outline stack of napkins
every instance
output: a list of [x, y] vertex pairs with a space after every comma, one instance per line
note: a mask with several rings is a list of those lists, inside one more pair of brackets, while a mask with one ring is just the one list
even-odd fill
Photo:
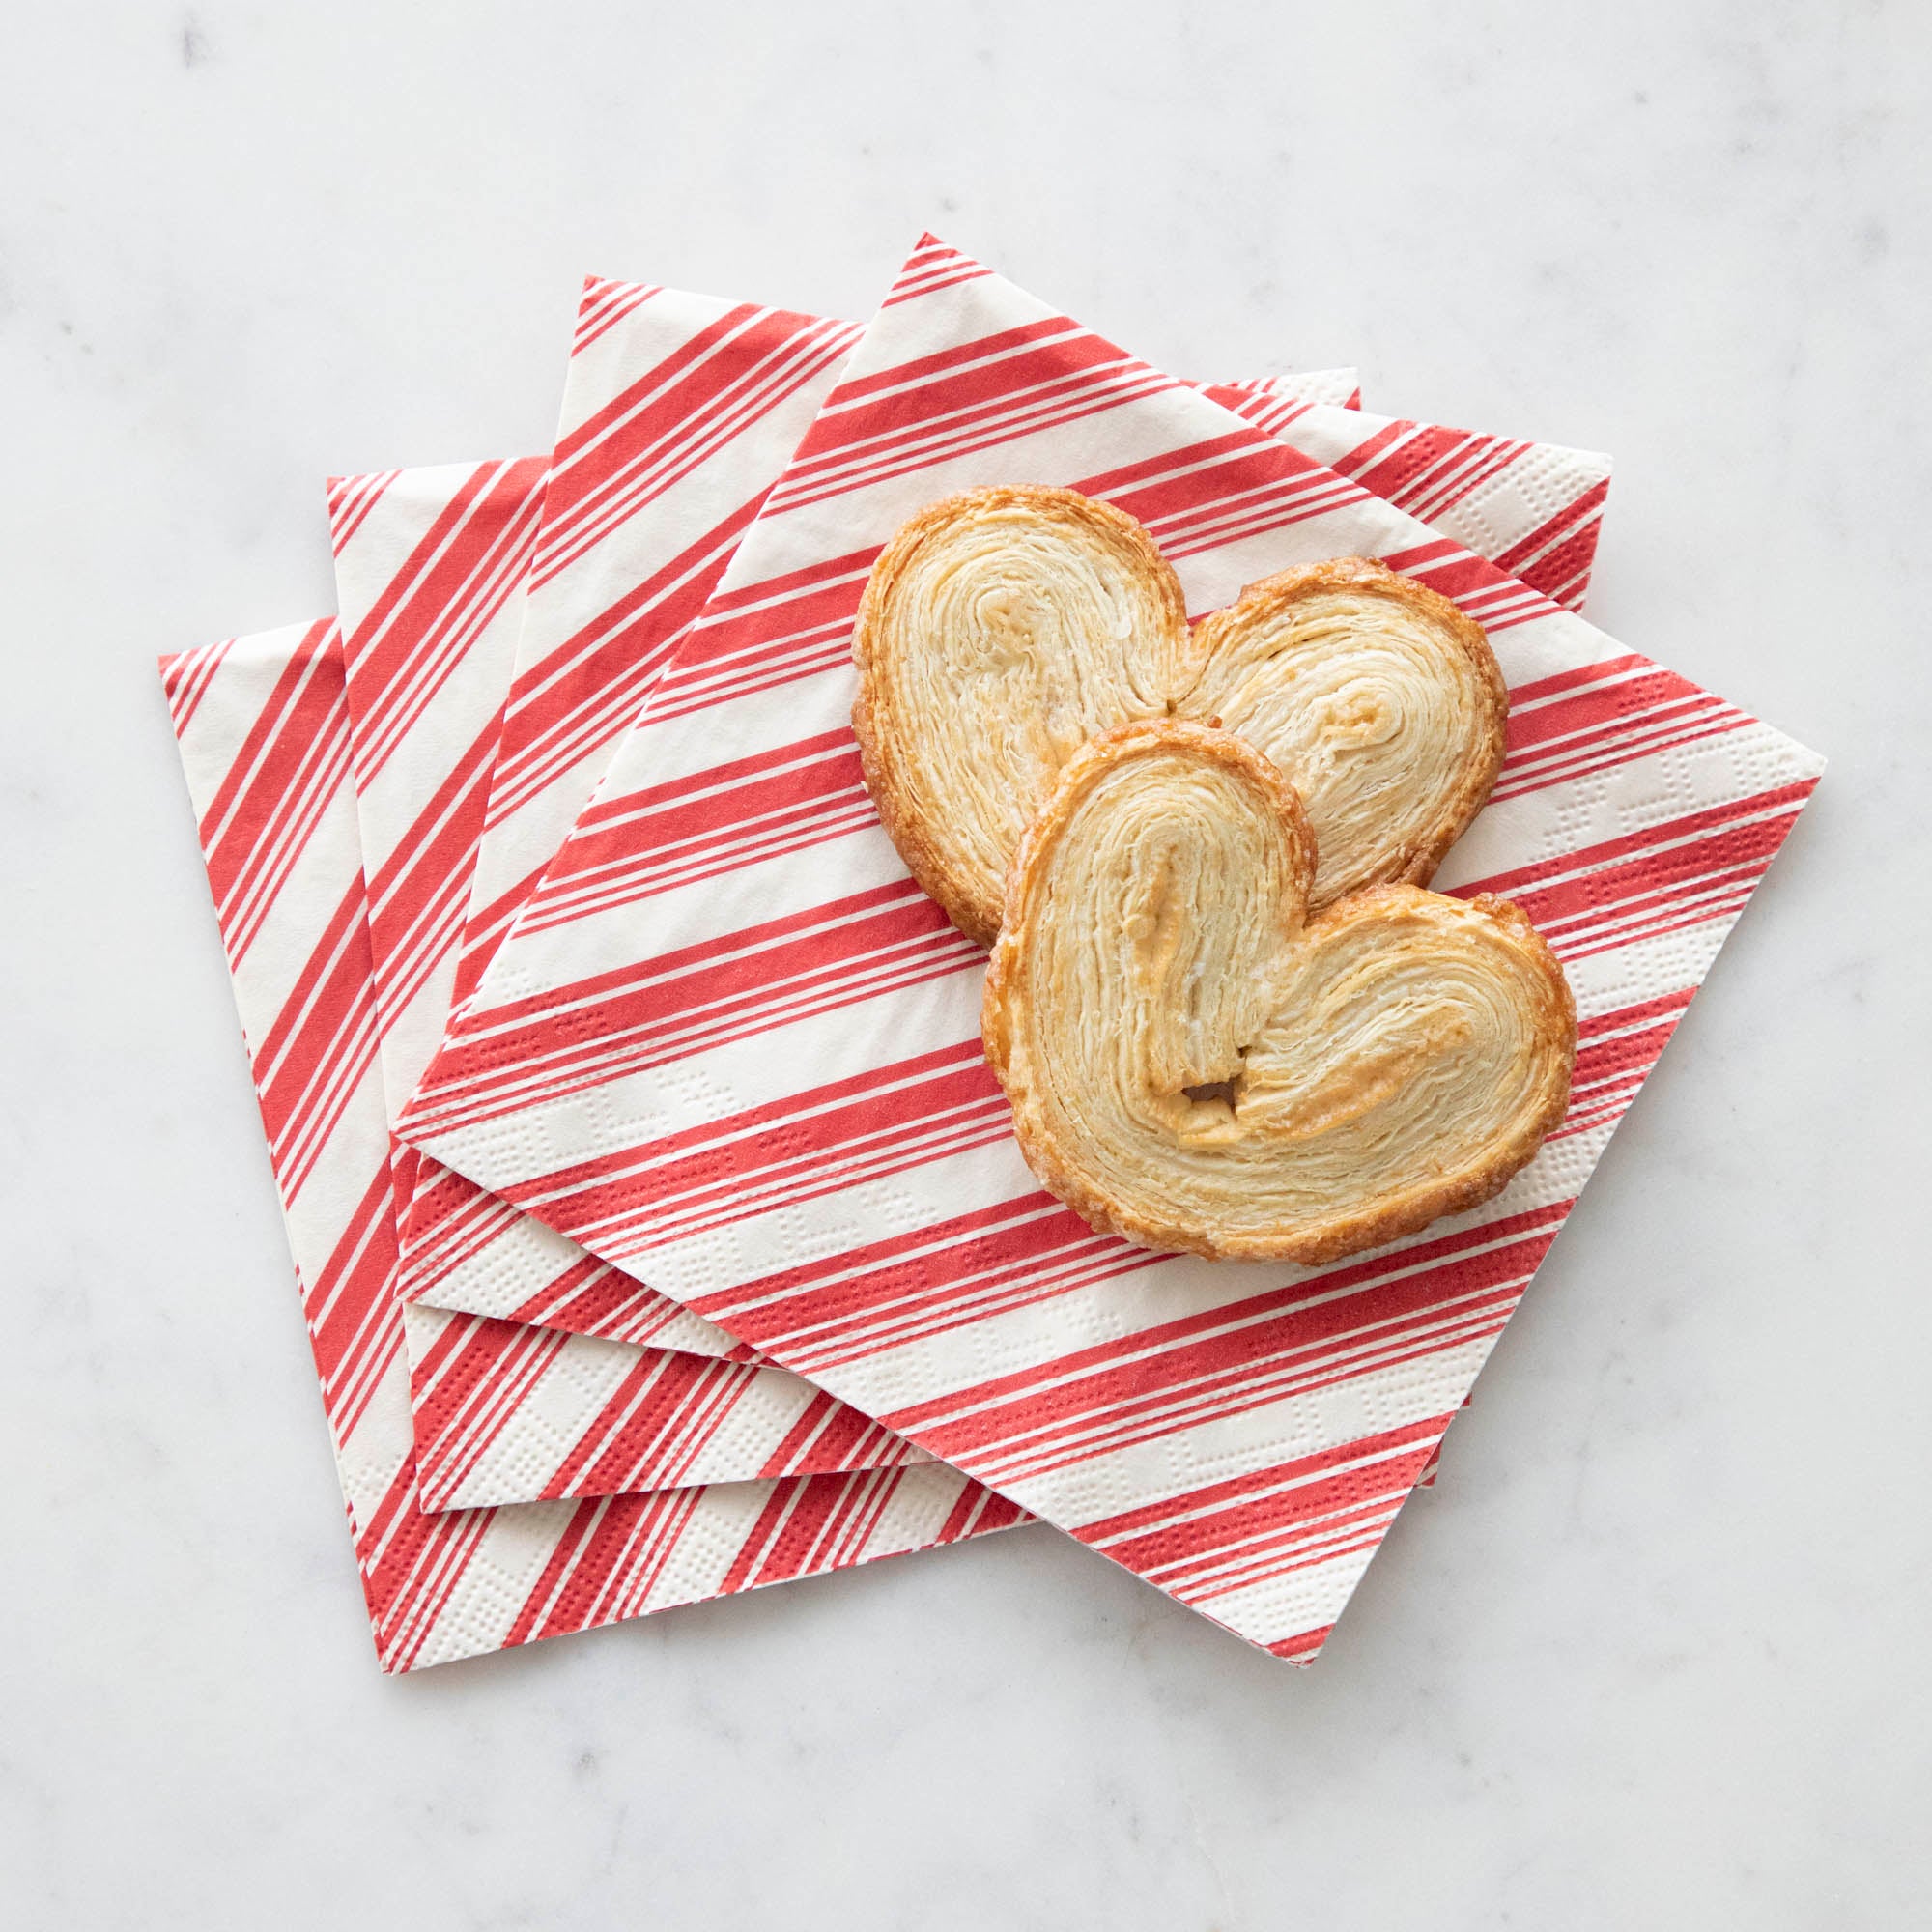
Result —
[[[381, 1663], [399, 1671], [1044, 1520], [1254, 1643], [1294, 1662], [1314, 1657], [1407, 1493], [1433, 1475], [1440, 1439], [1619, 1120], [1819, 777], [1818, 758], [1579, 618], [1609, 475], [1602, 456], [1367, 413], [1351, 370], [1220, 384], [1171, 378], [927, 236], [865, 326], [595, 278], [583, 286], [555, 448], [547, 455], [334, 479], [327, 487], [339, 615], [172, 656], [162, 667], [282, 1201]], [[1570, 1117], [1504, 1194], [1410, 1240], [1320, 1270], [1154, 1254], [1095, 1234], [1036, 1184], [978, 1041], [982, 959], [909, 879], [869, 805], [850, 729], [852, 623], [872, 557], [908, 514], [960, 488], [1065, 483], [1130, 511], [1175, 562], [1196, 617], [1275, 570], [1336, 554], [1373, 554], [1448, 595], [1487, 628], [1513, 693], [1506, 770], [1435, 887], [1515, 898], [1562, 957], [1580, 1013]]]

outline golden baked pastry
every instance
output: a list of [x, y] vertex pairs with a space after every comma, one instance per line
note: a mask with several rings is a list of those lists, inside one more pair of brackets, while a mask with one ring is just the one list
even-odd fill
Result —
[[1309, 917], [1316, 847], [1299, 798], [1273, 764], [1240, 737], [1179, 720], [1123, 725], [1076, 753], [1020, 844], [983, 998], [985, 1052], [1009, 1099], [1021, 1151], [1042, 1183], [1095, 1227], [1145, 1245], [1219, 1257], [1322, 1263], [1387, 1241], [1493, 1196], [1529, 1159], [1565, 1111], [1576, 1039], [1575, 1009], [1560, 966], [1520, 910], [1492, 896], [1464, 902], [1404, 884], [1376, 885]]
[[1065, 489], [1018, 487], [973, 491], [935, 503], [903, 526], [875, 562], [853, 639], [860, 682], [853, 717], [867, 782], [888, 832], [915, 877], [971, 938], [992, 943], [1010, 858], [1067, 760], [1092, 737], [1124, 723], [1173, 715], [1224, 725], [1258, 745], [1300, 788], [1321, 855], [1313, 894], [1318, 906], [1377, 880], [1424, 882], [1482, 805], [1502, 762], [1507, 693], [1483, 631], [1445, 598], [1368, 558], [1335, 558], [1263, 581], [1189, 634], [1179, 583], [1145, 530], [1124, 513]]

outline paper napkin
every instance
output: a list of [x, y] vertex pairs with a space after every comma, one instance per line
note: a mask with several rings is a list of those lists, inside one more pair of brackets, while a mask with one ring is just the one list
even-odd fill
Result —
[[[928, 238], [909, 261], [570, 838], [498, 949], [401, 1125], [410, 1142], [1278, 1656], [1311, 1659], [1442, 1434], [1627, 1105], [1816, 781], [1820, 761], [1786, 738], [1622, 646], [1524, 583]], [[1151, 1255], [1095, 1235], [1033, 1184], [979, 1050], [980, 955], [911, 883], [867, 807], [849, 734], [851, 622], [871, 557], [908, 513], [949, 491], [1015, 479], [1065, 483], [1115, 501], [1146, 523], [1177, 567], [1196, 614], [1279, 568], [1340, 553], [1371, 554], [1448, 593], [1489, 629], [1514, 695], [1510, 760], [1493, 799], [1437, 882], [1515, 897], [1565, 959], [1582, 1020], [1570, 1119], [1503, 1196], [1407, 1243], [1321, 1271]], [[638, 865], [584, 909], [558, 909], [621, 818]], [[677, 877], [653, 876], [663, 830], [704, 803]], [[734, 829], [757, 812], [767, 835], [750, 850]]]
[[[531, 574], [457, 984], [464, 999], [585, 802], [687, 622], [713, 585], [804, 427], [798, 405], [816, 407], [857, 333], [857, 327], [591, 277], [583, 289], [537, 565]], [[1355, 371], [1344, 370], [1213, 385], [1208, 393], [1321, 460], [1357, 471], [1368, 489], [1435, 517], [1441, 527], [1574, 605], [1587, 582], [1608, 480], [1608, 460], [1584, 452], [1359, 413]], [[426, 1160], [406, 1235], [403, 1295], [446, 1307], [634, 1341], [665, 1340], [668, 1303], [500, 1200]], [[592, 906], [608, 879], [620, 894], [639, 856], [620, 818], [609, 824], [608, 851], [553, 896], [552, 918]], [[673, 838], [658, 854], [659, 871], [675, 879], [680, 848]], [[729, 403], [727, 435], [710, 421], [715, 394]]]
[[[595, 276], [583, 285], [534, 558], [523, 599], [514, 678], [502, 724], [455, 978], [456, 1000], [464, 999], [590, 795], [684, 628], [703, 604], [860, 334], [859, 325]], [[734, 1352], [734, 1345], [670, 1301], [651, 1297], [549, 1228], [427, 1161], [405, 1228], [402, 1295], [448, 1309], [708, 1352]], [[1356, 372], [1335, 369], [1236, 386], [1267, 408], [1354, 400]], [[577, 902], [593, 899], [602, 882], [593, 868], [574, 883]], [[338, 528], [361, 497], [346, 490]]]
[[339, 642], [330, 621], [198, 648], [162, 661], [162, 671], [251, 1063], [379, 1658], [385, 1671], [407, 1670], [979, 1534], [1022, 1520], [1016, 1508], [934, 1462], [898, 1470], [709, 1486], [597, 1502], [556, 1502], [430, 1516], [419, 1511], [400, 1317], [391, 1293], [396, 1269], [386, 1110], [376, 1062], [375, 1006]]
[[[337, 478], [329, 491], [355, 776], [371, 914], [381, 1064], [393, 1116], [439, 1040], [461, 971], [475, 969], [538, 851], [549, 856], [664, 656], [665, 629], [692, 615], [825, 392], [857, 327], [673, 292], [590, 285], [573, 370], [598, 370], [587, 408], [582, 382], [572, 383], [556, 456]], [[783, 1370], [526, 1330], [509, 1322], [411, 1306], [404, 1314], [422, 1507], [439, 1509], [906, 1463], [927, 1455]], [[669, 1303], [644, 1322], [657, 1343], [715, 1355], [734, 1345]], [[485, 1217], [501, 1238], [471, 1257], [500, 1270], [503, 1253], [554, 1255], [550, 1231]], [[1354, 392], [1351, 370], [1242, 387], [1266, 402]], [[581, 1301], [587, 1257], [569, 1248], [559, 1262]], [[414, 1155], [395, 1160], [399, 1199], [412, 1193]], [[617, 349], [623, 376], [615, 396], [603, 394]], [[516, 657], [525, 664], [505, 718]]]
[[[583, 802], [682, 626], [699, 607], [857, 335], [856, 327], [639, 285], [586, 283], [555, 455], [542, 483], [530, 462], [339, 479], [331, 495], [366, 851], [376, 879], [376, 970], [391, 1109], [415, 1082], [456, 985], [462, 998]], [[472, 1311], [465, 1321], [422, 1306], [406, 1315], [422, 1497], [433, 1508], [889, 1463], [923, 1454], [795, 1378], [536, 1335], [472, 1312], [496, 1308], [525, 1319], [593, 1331], [603, 1307], [621, 1310], [620, 1330], [704, 1349], [729, 1346], [717, 1329], [677, 1329], [661, 1299], [639, 1312], [635, 1283], [430, 1162], [413, 1200], [419, 1246], [406, 1225], [403, 1292]], [[1580, 452], [1358, 414], [1358, 382], [1352, 369], [1216, 385], [1206, 391], [1267, 429], [1364, 471], [1370, 488], [1411, 503], [1581, 595], [1607, 479], [1606, 460]], [[464, 865], [473, 865], [469, 919], [458, 963], [449, 923]], [[600, 890], [593, 870], [570, 902], [581, 907]], [[514, 649], [520, 668], [506, 707], [505, 664]]]

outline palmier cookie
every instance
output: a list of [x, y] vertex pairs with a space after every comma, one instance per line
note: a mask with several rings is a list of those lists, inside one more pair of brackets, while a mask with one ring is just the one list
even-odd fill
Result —
[[1491, 1198], [1527, 1163], [1565, 1110], [1576, 1041], [1575, 1009], [1560, 965], [1517, 907], [1490, 896], [1464, 902], [1404, 884], [1376, 885], [1310, 915], [1316, 846], [1296, 792], [1256, 748], [1230, 733], [1169, 719], [1121, 728], [1078, 752], [1023, 840], [1011, 874], [983, 1000], [984, 1050], [1009, 1099], [1021, 1151], [1043, 1184], [1096, 1228], [1146, 1245], [1216, 1257], [1322, 1263], [1390, 1240]]

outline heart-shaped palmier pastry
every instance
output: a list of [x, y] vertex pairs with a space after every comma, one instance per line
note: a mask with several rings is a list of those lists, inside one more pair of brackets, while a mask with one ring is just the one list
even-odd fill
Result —
[[1121, 727], [1076, 752], [1022, 842], [1009, 880], [982, 1008], [985, 1051], [1009, 1096], [1022, 1151], [1041, 1182], [1094, 1225], [1146, 1245], [1222, 1257], [1322, 1263], [1389, 1240], [1493, 1196], [1529, 1159], [1565, 1109], [1575, 1048], [1575, 1010], [1561, 968], [1523, 915], [1502, 899], [1457, 900], [1404, 884], [1375, 885], [1309, 916], [1317, 850], [1300, 799], [1273, 764], [1241, 737], [1174, 719]]
[[1090, 738], [1131, 721], [1177, 716], [1226, 726], [1257, 745], [1301, 792], [1321, 855], [1312, 896], [1318, 907], [1372, 882], [1424, 882], [1483, 804], [1503, 759], [1507, 691], [1482, 630], [1445, 598], [1368, 558], [1339, 557], [1266, 579], [1189, 632], [1179, 583], [1146, 531], [1125, 513], [1067, 490], [1021, 486], [972, 491], [935, 503], [901, 526], [873, 566], [854, 635], [860, 685], [853, 716], [867, 781], [886, 828], [914, 875], [969, 937], [992, 943], [1012, 853], [1067, 762]]

